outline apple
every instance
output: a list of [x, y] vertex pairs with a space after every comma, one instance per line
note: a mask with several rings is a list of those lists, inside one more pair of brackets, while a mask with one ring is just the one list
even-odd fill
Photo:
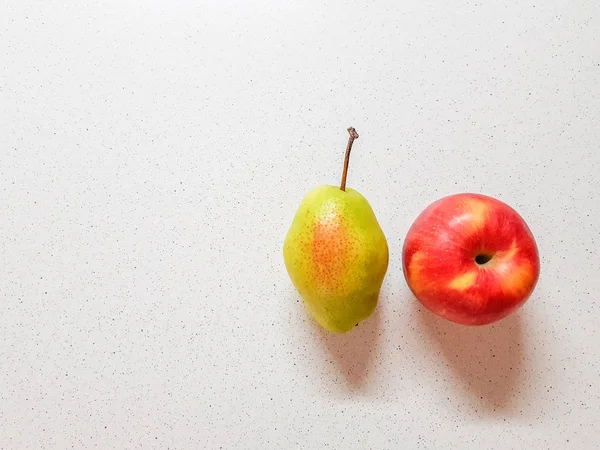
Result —
[[465, 325], [485, 325], [506, 317], [523, 305], [531, 295], [538, 281], [540, 269], [538, 250], [534, 237], [525, 221], [514, 209], [497, 199], [482, 194], [462, 193], [441, 198], [427, 207], [417, 218], [410, 228], [403, 246], [403, 271], [410, 290], [425, 307], [434, 313], [450, 321]]

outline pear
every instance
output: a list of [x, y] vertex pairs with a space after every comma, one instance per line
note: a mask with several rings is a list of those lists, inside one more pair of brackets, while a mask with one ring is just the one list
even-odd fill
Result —
[[283, 251], [285, 266], [293, 284], [311, 313], [320, 326], [333, 333], [345, 333], [372, 315], [377, 305], [380, 291], [388, 266], [389, 257], [387, 240], [368, 201], [359, 192], [346, 187], [346, 182], [350, 153], [354, 141], [359, 136], [354, 128], [348, 128], [350, 134], [345, 157], [341, 186], [324, 185], [317, 187], [308, 193], [302, 201], [296, 213], [284, 242]]

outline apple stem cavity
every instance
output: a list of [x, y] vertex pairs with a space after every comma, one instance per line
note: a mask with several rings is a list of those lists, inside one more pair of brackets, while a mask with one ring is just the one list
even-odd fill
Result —
[[484, 265], [488, 263], [492, 258], [492, 255], [484, 253], [481, 253], [475, 256], [475, 262], [479, 265]]
[[359, 136], [357, 132], [354, 127], [349, 127], [347, 130], [349, 134], [349, 138], [346, 150], [342, 178], [340, 186], [340, 190], [345, 191], [346, 189], [346, 182], [349, 163], [350, 155], [352, 147], [354, 140], [358, 138]]

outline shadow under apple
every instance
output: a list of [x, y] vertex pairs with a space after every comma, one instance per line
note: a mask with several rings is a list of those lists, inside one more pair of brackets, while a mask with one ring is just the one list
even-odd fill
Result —
[[524, 397], [521, 382], [523, 380], [525, 355], [524, 349], [522, 320], [518, 311], [498, 322], [484, 326], [464, 326], [439, 318], [424, 307], [413, 297], [412, 303], [417, 310], [416, 316], [424, 331], [437, 345], [462, 388], [477, 400], [488, 413], [519, 413], [520, 400]]

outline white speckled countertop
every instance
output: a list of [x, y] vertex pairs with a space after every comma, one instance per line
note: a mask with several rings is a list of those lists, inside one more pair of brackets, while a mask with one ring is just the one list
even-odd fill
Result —
[[[600, 34], [600, 4], [597, 0], [387, 1], [179, 1], [100, 0], [94, 2], [5, 0], [0, 7], [0, 449], [93, 449], [595, 449], [600, 448]], [[494, 196], [517, 208], [536, 235], [542, 260], [541, 278], [533, 297], [519, 313], [493, 326], [470, 329], [438, 320], [415, 303], [401, 273], [401, 244], [409, 226], [423, 208], [445, 194], [471, 190]], [[354, 148], [348, 183], [369, 199], [390, 242], [390, 265], [376, 315], [346, 336], [328, 335], [315, 327], [293, 288], [283, 265], [281, 244], [300, 200], [311, 187], [338, 182], [349, 125], [361, 134]]]

